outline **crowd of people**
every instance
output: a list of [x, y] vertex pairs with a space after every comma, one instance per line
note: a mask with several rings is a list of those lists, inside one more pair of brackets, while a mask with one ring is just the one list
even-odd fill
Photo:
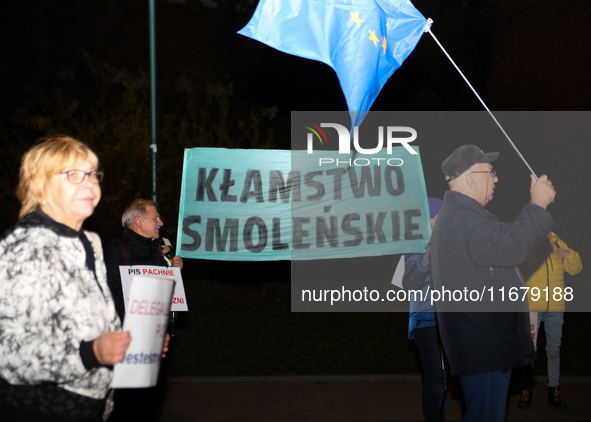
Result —
[[[70, 137], [53, 137], [40, 140], [22, 158], [17, 194], [22, 204], [19, 221], [0, 241], [0, 420], [49, 421], [159, 420], [164, 398], [168, 361], [164, 358], [155, 388], [118, 390], [116, 407], [111, 386], [114, 365], [122, 360], [131, 341], [130, 332], [122, 332], [125, 304], [119, 268], [123, 265], [183, 266], [183, 262], [160, 238], [161, 219], [155, 202], [141, 199], [133, 202], [122, 214], [123, 235], [109, 244], [103, 254], [99, 236], [81, 228], [86, 218], [91, 216], [101, 197], [100, 183], [103, 177], [96, 154], [84, 144]], [[564, 271], [575, 275], [583, 269], [579, 255], [553, 232], [554, 222], [547, 208], [556, 195], [548, 177], [531, 178], [530, 201], [511, 224], [501, 222], [484, 208], [492, 200], [498, 178], [492, 164], [500, 154], [484, 152], [472, 144], [457, 148], [441, 165], [449, 188], [443, 200], [429, 198], [433, 234], [425, 253], [406, 256], [403, 286], [408, 289], [476, 289], [529, 288], [564, 288]], [[412, 302], [408, 337], [416, 342], [424, 379], [423, 408], [426, 421], [443, 421], [447, 373], [459, 377], [463, 390], [464, 422], [503, 421], [511, 372], [522, 367], [524, 382], [520, 408], [531, 406], [531, 367], [536, 355], [529, 322], [544, 323], [547, 338], [548, 372], [548, 404], [565, 409], [559, 390], [559, 354], [565, 305], [563, 300], [537, 300], [531, 295], [525, 300], [502, 305], [492, 299], [478, 303], [478, 308], [441, 302], [432, 307], [428, 296]], [[168, 340], [162, 349], [163, 357], [168, 350]]]

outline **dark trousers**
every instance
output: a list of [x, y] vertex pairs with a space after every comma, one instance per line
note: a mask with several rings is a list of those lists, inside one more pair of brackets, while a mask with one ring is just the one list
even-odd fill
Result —
[[470, 375], [464, 375], [460, 377], [464, 399], [465, 408], [462, 420], [464, 422], [503, 422], [505, 419], [505, 413], [509, 384], [512, 370], [506, 370]]
[[160, 419], [165, 398], [167, 385], [167, 380], [169, 371], [170, 353], [170, 349], [166, 358], [162, 359], [156, 386], [151, 388], [121, 389], [115, 390], [115, 404], [113, 412], [107, 422], [128, 422], [132, 421], [151, 422], [158, 422]]
[[31, 385], [12, 385], [0, 378], [0, 422], [101, 422], [105, 408], [106, 400], [99, 400], [77, 394], [58, 387], [56, 384], [46, 383]]
[[426, 422], [444, 422], [444, 372], [442, 363], [441, 345], [437, 326], [421, 328], [414, 331], [414, 339], [419, 355], [423, 380], [423, 411]]
[[521, 387], [522, 391], [524, 389], [531, 388], [533, 384], [533, 364], [529, 364], [525, 366], [519, 369], [519, 370], [521, 377]]

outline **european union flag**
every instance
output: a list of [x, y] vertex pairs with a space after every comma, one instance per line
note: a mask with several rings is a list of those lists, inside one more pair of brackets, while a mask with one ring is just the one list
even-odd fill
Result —
[[352, 126], [359, 126], [388, 78], [397, 70], [415, 47], [423, 33], [429, 30], [430, 22], [407, 0], [260, 0], [254, 15], [246, 26], [238, 33], [269, 45], [281, 51], [298, 56], [323, 62], [332, 67], [336, 72], [346, 99], [352, 121]]

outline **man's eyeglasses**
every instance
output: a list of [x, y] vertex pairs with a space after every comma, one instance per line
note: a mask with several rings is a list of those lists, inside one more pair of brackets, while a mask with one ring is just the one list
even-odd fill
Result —
[[497, 174], [496, 169], [492, 169], [488, 171], [474, 171], [470, 173], [492, 173], [496, 178]]
[[69, 182], [73, 184], [81, 184], [85, 179], [87, 175], [91, 182], [95, 184], [99, 184], [103, 180], [104, 174], [103, 172], [94, 170], [89, 172], [85, 172], [82, 170], [67, 170], [69, 171], [64, 171], [57, 174], [66, 174]]

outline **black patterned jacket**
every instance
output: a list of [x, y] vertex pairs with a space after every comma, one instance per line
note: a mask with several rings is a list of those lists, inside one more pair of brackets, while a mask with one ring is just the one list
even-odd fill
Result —
[[37, 210], [23, 218], [1, 238], [0, 246], [0, 378], [12, 385], [38, 386], [50, 384], [79, 395], [101, 400], [108, 394], [112, 376], [112, 369], [99, 365], [92, 351], [92, 341], [105, 331], [117, 332], [122, 328], [106, 280], [106, 272], [99, 240], [96, 234], [83, 231], [77, 232], [64, 225], [57, 223], [41, 211]]

